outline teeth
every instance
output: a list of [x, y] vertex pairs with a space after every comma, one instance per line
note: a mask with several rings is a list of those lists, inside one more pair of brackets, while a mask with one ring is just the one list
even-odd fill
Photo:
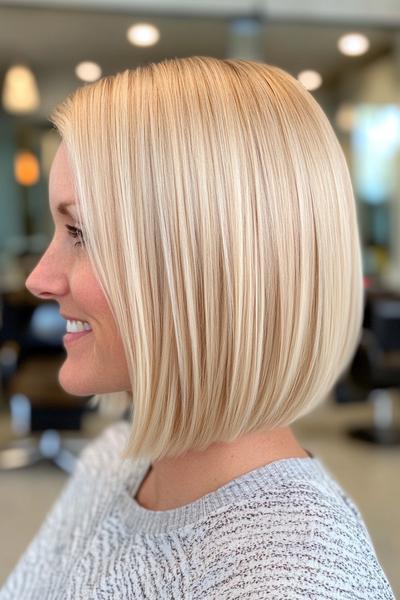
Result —
[[73, 321], [67, 320], [66, 332], [75, 333], [82, 331], [91, 331], [92, 329], [89, 323], [81, 321]]

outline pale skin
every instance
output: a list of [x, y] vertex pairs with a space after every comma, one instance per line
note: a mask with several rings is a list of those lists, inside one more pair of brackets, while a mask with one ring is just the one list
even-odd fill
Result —
[[145, 508], [161, 511], [176, 508], [192, 502], [228, 483], [232, 480], [248, 472], [280, 459], [296, 457], [301, 458], [309, 457], [308, 453], [300, 445], [290, 427], [284, 427], [268, 432], [258, 432], [243, 436], [233, 443], [222, 443], [214, 444], [202, 452], [189, 452], [180, 457], [162, 460], [153, 464], [151, 470], [142, 484], [136, 496], [136, 500]]
[[[42, 258], [26, 280], [26, 286], [31, 293], [43, 300], [53, 300], [58, 302], [62, 313], [90, 323], [93, 332], [68, 347], [66, 358], [59, 372], [59, 384], [69, 393], [83, 396], [106, 392], [130, 390], [130, 382], [122, 342], [107, 302], [89, 262], [84, 246], [75, 247], [76, 240], [70, 236], [65, 225], [80, 226], [76, 222], [76, 207], [77, 199], [74, 194], [73, 177], [65, 145], [61, 142], [52, 164], [49, 180], [49, 204], [55, 227], [54, 236]], [[190, 451], [178, 457], [155, 461], [136, 494], [136, 501], [148, 510], [161, 511], [176, 508], [192, 502], [250, 471], [277, 460], [294, 457], [305, 458], [309, 456], [299, 443], [290, 426], [267, 431], [260, 431], [246, 435], [231, 443], [215, 443], [202, 452]], [[58, 209], [61, 203], [69, 204], [68, 209], [69, 214], [61, 214]]]

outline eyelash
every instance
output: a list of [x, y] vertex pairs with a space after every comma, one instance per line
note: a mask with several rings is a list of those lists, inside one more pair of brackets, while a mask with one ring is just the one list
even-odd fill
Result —
[[74, 238], [75, 239], [80, 238], [80, 240], [75, 243], [73, 247], [80, 246], [84, 243], [82, 230], [76, 227], [69, 225], [65, 225], [70, 236]]

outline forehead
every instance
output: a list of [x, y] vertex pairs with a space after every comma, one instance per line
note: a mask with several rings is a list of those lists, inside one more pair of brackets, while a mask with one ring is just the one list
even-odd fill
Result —
[[76, 203], [73, 174], [70, 164], [65, 144], [61, 142], [56, 153], [50, 170], [49, 179], [49, 198], [50, 208], [55, 212], [59, 204], [67, 204]]

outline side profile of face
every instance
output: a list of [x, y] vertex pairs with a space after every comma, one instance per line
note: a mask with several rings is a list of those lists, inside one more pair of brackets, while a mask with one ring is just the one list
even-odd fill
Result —
[[[123, 345], [113, 317], [104, 294], [92, 268], [82, 240], [67, 227], [78, 227], [76, 206], [77, 200], [74, 190], [72, 173], [65, 144], [61, 142], [52, 164], [49, 179], [49, 204], [55, 227], [53, 238], [39, 262], [26, 280], [26, 287], [34, 295], [43, 300], [57, 301], [60, 307], [60, 313], [66, 317], [90, 323], [91, 331], [81, 336], [72, 333], [73, 340], [66, 344], [66, 356], [58, 375], [59, 382], [65, 391], [73, 395], [82, 396], [100, 393], [129, 390], [130, 384]], [[65, 207], [63, 215], [60, 211], [61, 202]]]

